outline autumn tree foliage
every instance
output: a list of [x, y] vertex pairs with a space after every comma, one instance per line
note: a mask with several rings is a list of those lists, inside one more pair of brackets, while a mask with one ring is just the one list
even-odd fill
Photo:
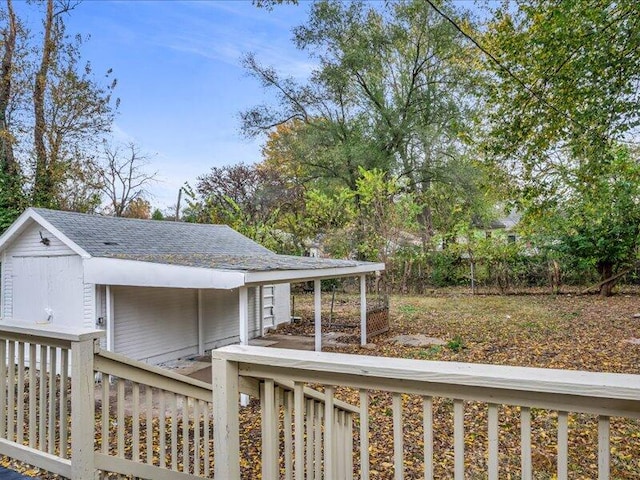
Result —
[[78, 4], [67, 0], [49, 0], [33, 4], [29, 8], [40, 11], [42, 18], [41, 29], [27, 29], [17, 15], [11, 0], [7, 0], [0, 11], [3, 21], [0, 55], [3, 59], [0, 74], [0, 201], [0, 229], [6, 227], [26, 205], [94, 212], [100, 203], [100, 169], [96, 158], [101, 141], [110, 129], [117, 103], [112, 97], [115, 81], [110, 79], [105, 85], [96, 81], [90, 63], [81, 60], [80, 51], [83, 39], [79, 36], [71, 36], [66, 32], [65, 19]]
[[[416, 212], [416, 222], [406, 221], [402, 228], [421, 237], [423, 251], [410, 253], [415, 259], [452, 257], [446, 268], [456, 269], [470, 248], [451, 248], [459, 241], [478, 245], [478, 231], [489, 227], [496, 218], [516, 209], [525, 215], [517, 236], [530, 235], [517, 245], [505, 243], [507, 239], [482, 238], [482, 256], [529, 264], [534, 255], [556, 267], [559, 259], [576, 272], [598, 271], [603, 295], [610, 294], [614, 281], [606, 282], [636, 261], [638, 241], [634, 214], [638, 198], [634, 188], [637, 159], [633, 145], [639, 126], [637, 88], [640, 63], [637, 2], [600, 0], [591, 3], [526, 0], [492, 7], [483, 26], [474, 25], [461, 6], [444, 2], [401, 1], [383, 5], [325, 0], [313, 3], [308, 21], [294, 30], [294, 42], [318, 64], [306, 83], [286, 78], [251, 54], [244, 59], [248, 71], [277, 98], [275, 104], [259, 105], [242, 113], [244, 133], [251, 136], [267, 133], [263, 161], [302, 187], [305, 213], [310, 232], [335, 233], [344, 243], [335, 250], [368, 259], [385, 254], [386, 248], [370, 248], [391, 222], [375, 223], [383, 182], [396, 182], [384, 201], [388, 207], [408, 199]], [[379, 193], [377, 200], [367, 203], [366, 193]]]
[[[429, 196], [434, 185], [453, 181], [456, 175], [451, 175], [450, 161], [462, 162], [470, 153], [464, 142], [478, 98], [475, 94], [476, 73], [472, 67], [475, 52], [464, 44], [454, 28], [424, 1], [405, 1], [389, 3], [383, 7], [364, 2], [319, 1], [312, 5], [308, 22], [294, 30], [294, 40], [297, 46], [318, 61], [318, 67], [312, 74], [308, 83], [300, 83], [280, 76], [274, 68], [262, 65], [253, 55], [246, 56], [245, 65], [249, 72], [278, 97], [278, 105], [259, 105], [243, 113], [243, 131], [249, 135], [260, 134], [282, 124], [297, 122], [296, 154], [310, 176], [337, 182], [355, 192], [362, 169], [371, 170], [378, 169], [406, 179], [404, 188], [416, 196], [422, 208], [419, 218], [420, 232], [425, 249], [434, 231], [434, 224]], [[460, 21], [467, 21], [460, 12]]]
[[299, 191], [292, 187], [288, 179], [278, 169], [263, 165], [249, 165], [242, 163], [220, 167], [212, 167], [208, 173], [199, 177], [194, 191], [187, 190], [189, 206], [187, 210], [187, 219], [191, 221], [200, 221], [208, 223], [220, 223], [229, 225], [247, 236], [275, 250], [290, 249], [291, 246], [285, 248], [282, 243], [280, 224], [282, 217], [294, 212], [299, 202]]
[[633, 1], [598, 0], [587, 5], [577, 1], [553, 2], [529, 0], [517, 2], [517, 8], [500, 7], [496, 10], [484, 37], [487, 47], [494, 52], [499, 62], [487, 61], [496, 81], [489, 83], [492, 130], [487, 142], [491, 153], [514, 173], [521, 207], [534, 231], [549, 231], [548, 225], [558, 226], [549, 240], [584, 264], [589, 264], [598, 270], [602, 281], [600, 291], [608, 296], [615, 281], [605, 281], [637, 259], [638, 236], [637, 227], [637, 155], [632, 145], [637, 139], [640, 122], [640, 98], [636, 92], [640, 77], [640, 51], [636, 48], [640, 41], [640, 3]]

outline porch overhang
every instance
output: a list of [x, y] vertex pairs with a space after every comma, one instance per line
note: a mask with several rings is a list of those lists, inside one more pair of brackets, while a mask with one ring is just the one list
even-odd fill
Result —
[[282, 268], [271, 268], [253, 269], [249, 263], [237, 265], [236, 269], [226, 268], [214, 268], [204, 265], [188, 265], [177, 263], [167, 263], [146, 259], [101, 257], [83, 258], [84, 274], [84, 283], [129, 286], [206, 289], [232, 289], [244, 286], [249, 287], [270, 284], [300, 282], [362, 275], [382, 271], [385, 267], [384, 263], [354, 262], [346, 265], [336, 262], [320, 260], [310, 268], [308, 260], [300, 256], [302, 263], [299, 269], [289, 262]]
[[385, 269], [384, 263], [364, 263], [358, 265], [346, 267], [333, 267], [329, 268], [276, 270], [270, 271], [253, 271], [245, 273], [245, 279], [246, 285], [250, 286], [263, 284], [303, 282], [307, 281], [356, 276], [363, 274], [379, 272]]

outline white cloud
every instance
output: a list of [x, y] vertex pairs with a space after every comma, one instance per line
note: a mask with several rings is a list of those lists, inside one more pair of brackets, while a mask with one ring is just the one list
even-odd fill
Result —
[[130, 134], [120, 127], [120, 125], [116, 122], [114, 122], [111, 127], [111, 136], [116, 142], [125, 143], [136, 143], [136, 139]]
[[285, 22], [275, 13], [253, 7], [238, 8], [238, 2], [191, 2], [184, 4], [187, 8], [177, 10], [172, 8], [171, 22], [155, 25], [153, 37], [147, 40], [160, 47], [199, 56], [208, 60], [219, 61], [240, 68], [240, 60], [243, 54], [253, 52], [264, 63], [275, 67], [281, 74], [301, 80], [306, 79], [317, 64], [309, 59], [293, 45], [290, 37], [291, 19]]

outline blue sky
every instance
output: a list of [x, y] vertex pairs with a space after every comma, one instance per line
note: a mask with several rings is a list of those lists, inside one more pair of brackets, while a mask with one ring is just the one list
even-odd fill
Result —
[[[291, 29], [305, 21], [308, 4], [278, 6], [271, 11], [256, 8], [250, 1], [239, 0], [231, 1], [123, 1], [87, 0], [79, 5], [66, 19], [68, 33], [91, 35], [83, 47], [83, 58], [91, 61], [97, 79], [111, 67], [118, 82], [116, 93], [121, 101], [113, 135], [123, 142], [133, 141], [153, 156], [150, 170], [157, 170], [160, 181], [151, 188], [152, 204], [163, 209], [175, 203], [179, 187], [187, 180], [193, 185], [197, 176], [206, 173], [213, 165], [260, 161], [260, 147], [265, 139], [247, 140], [239, 136], [239, 111], [268, 99], [257, 82], [246, 74], [239, 63], [242, 54], [253, 51], [262, 62], [275, 66], [282, 73], [304, 80], [313, 67], [310, 61], [293, 47]], [[20, 5], [20, 14], [29, 13], [31, 23], [39, 21], [36, 9]]]

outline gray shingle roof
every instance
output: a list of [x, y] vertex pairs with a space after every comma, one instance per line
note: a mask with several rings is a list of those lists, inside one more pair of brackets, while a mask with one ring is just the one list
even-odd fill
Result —
[[277, 256], [276, 254], [225, 225], [196, 224], [190, 223], [133, 219], [102, 216], [35, 208], [34, 210], [80, 247], [94, 257], [107, 257], [119, 255], [163, 255], [182, 254]]
[[280, 270], [313, 270], [355, 267], [372, 263], [366, 262], [278, 255], [225, 225], [218, 225], [120, 218], [34, 208], [36, 212], [71, 240], [92, 256], [135, 260], [157, 263], [239, 271], [260, 272]]
[[118, 258], [157, 263], [181, 265], [228, 270], [237, 270], [255, 272], [282, 270], [313, 270], [333, 268], [355, 267], [367, 263], [348, 260], [327, 259], [282, 255], [216, 255], [198, 254], [182, 255], [178, 254], [172, 255], [113, 255]]

